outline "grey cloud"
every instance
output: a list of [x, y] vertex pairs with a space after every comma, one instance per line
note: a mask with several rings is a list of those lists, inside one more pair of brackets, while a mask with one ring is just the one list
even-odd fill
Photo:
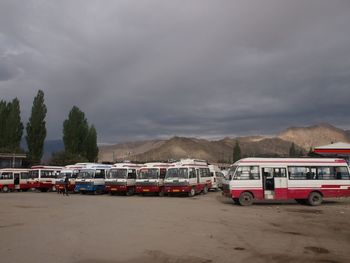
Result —
[[[62, 130], [62, 123], [71, 107], [77, 104], [86, 114], [89, 121], [97, 126], [100, 142], [110, 142], [126, 139], [159, 137], [175, 135], [206, 136], [263, 133], [274, 133], [290, 125], [306, 125], [318, 122], [328, 122], [350, 128], [347, 120], [350, 91], [350, 30], [350, 1], [279, 1], [138, 1], [24, 1], [5, 0], [0, 3], [0, 76], [7, 81], [0, 81], [1, 97], [9, 99], [15, 96], [21, 98], [24, 120], [28, 117], [33, 97], [38, 88], [45, 90], [48, 107], [48, 137], [60, 138]], [[10, 63], [2, 60], [5, 54], [12, 54]]]

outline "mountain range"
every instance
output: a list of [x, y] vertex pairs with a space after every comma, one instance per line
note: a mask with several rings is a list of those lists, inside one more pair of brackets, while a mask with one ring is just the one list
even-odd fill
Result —
[[158, 140], [151, 140], [132, 142], [128, 142], [110, 145], [99, 146], [99, 161], [108, 162], [114, 162], [124, 160], [131, 160], [140, 162], [144, 162], [164, 160], [184, 158], [198, 158], [207, 160], [211, 162], [230, 162], [232, 157], [233, 147], [238, 140], [243, 156], [248, 156], [252, 157], [256, 156], [265, 157], [287, 157], [292, 143], [294, 143], [297, 151], [307, 153], [310, 148], [335, 142], [346, 142], [350, 143], [350, 131], [343, 130], [328, 124], [319, 124], [307, 127], [292, 127], [284, 130], [275, 136], [260, 136], [228, 137], [218, 140], [210, 140], [197, 138], [177, 137], [173, 137], [169, 139]]

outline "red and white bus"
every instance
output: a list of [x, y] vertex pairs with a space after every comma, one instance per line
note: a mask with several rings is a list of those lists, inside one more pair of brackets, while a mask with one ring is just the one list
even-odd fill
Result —
[[172, 167], [168, 169], [165, 178], [164, 183], [164, 187], [165, 193], [170, 194], [186, 194], [191, 197], [198, 193], [204, 192], [202, 193], [206, 194], [211, 187], [211, 176], [209, 168], [207, 162], [203, 160], [187, 159], [182, 159]]
[[33, 166], [30, 171], [29, 173], [29, 177], [28, 181], [30, 185], [30, 188], [34, 188], [44, 192], [51, 190], [56, 191], [55, 186], [56, 180], [60, 172], [63, 167], [55, 166]]
[[136, 180], [136, 193], [142, 194], [149, 193], [157, 194], [160, 196], [164, 196], [164, 179], [168, 168], [176, 166], [172, 163], [168, 163], [154, 162], [152, 163], [146, 163], [141, 167]]
[[121, 193], [125, 194], [129, 196], [135, 194], [135, 185], [138, 172], [142, 165], [126, 162], [124, 163], [117, 163], [112, 166], [106, 176], [105, 185], [105, 192], [112, 194]]
[[5, 192], [13, 191], [15, 190], [22, 191], [26, 191], [31, 188], [28, 182], [29, 170], [30, 169], [9, 168], [5, 168], [7, 169], [1, 169], [0, 172], [0, 191]]
[[223, 186], [223, 194], [233, 199], [235, 203], [242, 205], [251, 205], [256, 200], [279, 200], [294, 199], [299, 203], [307, 203], [311, 205], [321, 205], [323, 198], [338, 197], [345, 197], [350, 196], [350, 187], [349, 168], [345, 160], [341, 159], [321, 158], [246, 158], [238, 161], [231, 166], [226, 180]]
[[75, 181], [81, 169], [85, 168], [87, 164], [83, 163], [79, 163], [72, 165], [68, 165], [63, 168], [62, 169], [59, 174], [57, 178], [55, 183], [55, 187], [58, 192], [63, 192], [65, 187], [65, 178], [68, 177], [69, 182], [67, 187], [68, 191], [74, 191], [75, 187]]

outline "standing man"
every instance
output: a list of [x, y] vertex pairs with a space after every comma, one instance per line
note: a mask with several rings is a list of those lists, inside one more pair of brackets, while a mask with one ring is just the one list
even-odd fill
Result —
[[68, 195], [68, 191], [69, 181], [69, 177], [67, 173], [64, 181], [64, 191], [63, 195], [69, 196]]

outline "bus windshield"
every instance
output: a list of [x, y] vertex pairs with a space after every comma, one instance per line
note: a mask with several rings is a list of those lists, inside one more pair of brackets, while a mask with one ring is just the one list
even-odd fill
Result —
[[139, 179], [158, 179], [159, 173], [159, 169], [155, 168], [150, 168], [152, 169], [141, 169], [139, 175]]
[[94, 178], [94, 176], [95, 170], [84, 170], [80, 171], [77, 178], [82, 179], [90, 179]]
[[107, 178], [112, 179], [125, 179], [127, 176], [127, 169], [111, 169], [107, 176]]
[[168, 168], [165, 178], [167, 179], [172, 178], [176, 178], [187, 179], [188, 177], [188, 168], [170, 168], [169, 170]]
[[60, 172], [59, 176], [58, 174], [58, 179], [62, 179], [67, 177], [68, 175], [68, 178], [72, 178], [72, 173], [70, 172]]
[[233, 166], [229, 168], [227, 176], [228, 180], [232, 180], [233, 177], [236, 171], [238, 166]]

